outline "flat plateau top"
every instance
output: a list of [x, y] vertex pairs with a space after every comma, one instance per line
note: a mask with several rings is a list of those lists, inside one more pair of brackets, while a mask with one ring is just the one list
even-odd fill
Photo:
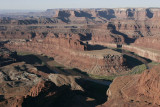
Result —
[[83, 51], [87, 54], [91, 54], [100, 55], [112, 54], [110, 55], [120, 55], [122, 54], [118, 52], [111, 49], [103, 49], [101, 50], [97, 50], [87, 51]]
[[103, 56], [112, 55], [110, 56], [114, 55], [115, 56], [116, 55], [121, 56], [121, 53], [118, 52], [111, 49], [101, 49], [103, 50], [98, 50], [86, 51], [80, 52], [80, 55], [87, 56], [94, 58], [102, 59], [105, 57]]

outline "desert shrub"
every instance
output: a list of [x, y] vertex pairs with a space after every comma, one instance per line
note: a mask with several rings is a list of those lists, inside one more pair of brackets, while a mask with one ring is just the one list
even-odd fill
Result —
[[143, 65], [135, 66], [133, 69], [132, 67], [131, 74], [141, 74], [144, 70], [148, 69], [147, 68], [145, 64], [141, 64]]

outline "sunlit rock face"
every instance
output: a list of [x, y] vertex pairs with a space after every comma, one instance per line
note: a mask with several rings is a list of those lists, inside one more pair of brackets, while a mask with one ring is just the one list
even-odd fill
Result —
[[[45, 12], [39, 13], [29, 13], [23, 16], [15, 15], [16, 16], [3, 17], [0, 15], [0, 89], [0, 106], [5, 107], [28, 107], [33, 106], [38, 107], [42, 106], [49, 107], [54, 105], [59, 107], [63, 106], [74, 107], [80, 106], [87, 107], [94, 107], [105, 102], [108, 95], [108, 99], [107, 102], [100, 106], [113, 107], [149, 107], [160, 106], [159, 89], [159, 73], [160, 67], [157, 66], [145, 71], [141, 74], [124, 76], [117, 77], [110, 86], [107, 92], [107, 96], [103, 93], [105, 93], [108, 86], [100, 88], [97, 84], [102, 83], [103, 84], [105, 81], [92, 80], [87, 73], [94, 76], [106, 76], [125, 75], [130, 72], [130, 69], [125, 62], [129, 61], [131, 68], [138, 63], [143, 63], [144, 60], [149, 62], [153, 61], [160, 62], [160, 38], [159, 34], [160, 24], [159, 20], [160, 18], [160, 9], [156, 8], [117, 8], [115, 9], [50, 9]], [[43, 70], [44, 72], [40, 71], [35, 63], [35, 66], [24, 62], [19, 62], [16, 52], [10, 52], [14, 51], [52, 57], [56, 61], [68, 68], [78, 68], [75, 74], [79, 73], [81, 74], [80, 70], [84, 71], [85, 76], [75, 76], [67, 70], [65, 69], [56, 69], [57, 71], [50, 72]], [[127, 61], [125, 50], [129, 50], [128, 54], [132, 58]], [[56, 74], [58, 70], [63, 74]], [[101, 88], [105, 92], [100, 94]], [[132, 62], [131, 59], [137, 59]], [[88, 83], [93, 82], [95, 83], [88, 84]]]
[[160, 79], [159, 77], [160, 73], [160, 69], [159, 65], [158, 65], [149, 70], [144, 71], [142, 74], [136, 75], [127, 76], [117, 77], [110, 86], [110, 87], [107, 92], [108, 97], [108, 101], [104, 104], [103, 103], [102, 107], [118, 107], [116, 106], [125, 107], [123, 106], [132, 107], [138, 106], [145, 107], [151, 107], [155, 106], [155, 107], [160, 105], [159, 93], [160, 89], [159, 90]]

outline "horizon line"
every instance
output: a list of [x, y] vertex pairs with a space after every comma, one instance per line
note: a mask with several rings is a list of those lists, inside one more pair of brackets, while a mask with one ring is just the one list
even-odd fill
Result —
[[41, 9], [0, 9], [1, 10], [15, 10], [19, 11], [24, 10], [29, 11], [30, 10], [39, 11], [53, 9], [113, 9], [126, 8], [160, 8], [160, 7], [111, 7], [113, 8], [107, 7], [109, 8], [105, 7], [107, 8], [101, 7], [96, 7], [98, 8], [95, 7], [91, 8], [93, 7], [86, 8], [82, 7], [84, 8], [55, 8]]

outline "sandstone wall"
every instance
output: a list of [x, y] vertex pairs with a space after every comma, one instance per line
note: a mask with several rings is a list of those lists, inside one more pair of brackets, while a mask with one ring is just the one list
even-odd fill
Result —
[[70, 39], [62, 38], [47, 38], [43, 40], [39, 40], [37, 39], [31, 41], [25, 42], [19, 41], [21, 42], [12, 42], [5, 44], [6, 47], [12, 50], [16, 50], [17, 51], [34, 53], [38, 54], [42, 54], [53, 57], [56, 61], [64, 65], [75, 68], [78, 68], [85, 71], [95, 74], [102, 74], [107, 75], [109, 74], [122, 72], [125, 68], [123, 66], [123, 56], [119, 55], [112, 55], [111, 53], [111, 56], [106, 54], [107, 55], [101, 55], [100, 53], [96, 54], [92, 53], [84, 51], [85, 46], [81, 44], [78, 41]]
[[154, 36], [152, 37], [145, 37], [137, 39], [134, 44], [136, 46], [140, 46], [145, 48], [149, 48], [157, 50], [160, 50], [160, 36]]
[[160, 55], [159, 51], [154, 50], [150, 49], [147, 49], [139, 47], [132, 45], [131, 46], [127, 45], [123, 45], [123, 47], [122, 48], [130, 51], [136, 53], [134, 54], [138, 54], [138, 55], [152, 60], [158, 62], [160, 62]]
[[108, 98], [107, 102], [102, 105], [97, 107], [118, 107], [116, 106], [123, 107], [133, 107], [137, 106], [142, 107], [156, 107], [160, 105], [159, 91], [159, 79], [160, 71], [159, 73], [160, 68], [159, 64], [158, 66], [156, 66], [151, 69], [145, 71], [141, 74], [137, 75], [133, 75], [117, 77], [112, 83], [107, 91]]
[[130, 18], [137, 20], [154, 19], [156, 19], [160, 17], [159, 15], [160, 13], [160, 9], [152, 8], [153, 9], [149, 8], [117, 8], [113, 9], [81, 9], [83, 10], [77, 9], [72, 10], [74, 9], [72, 9], [56, 10], [56, 13], [54, 17], [83, 17], [89, 18], [96, 17], [102, 17], [107, 19], [108, 20], [116, 18], [119, 19], [132, 19]]

